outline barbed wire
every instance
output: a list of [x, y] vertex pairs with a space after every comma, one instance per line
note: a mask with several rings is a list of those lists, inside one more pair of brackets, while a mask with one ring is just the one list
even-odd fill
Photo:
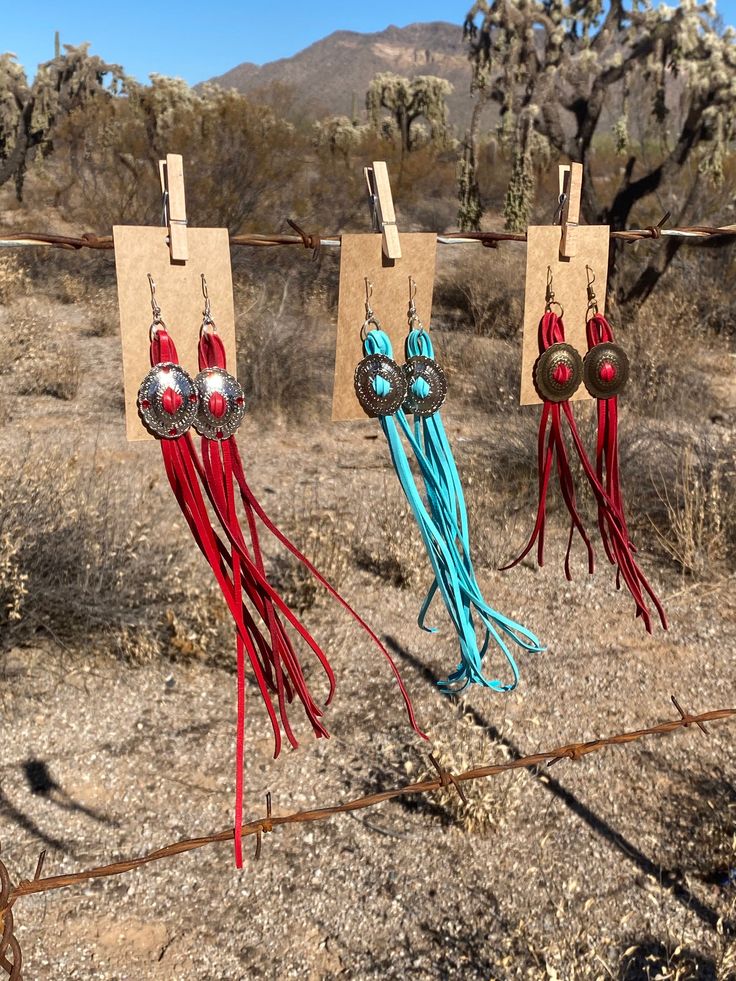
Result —
[[[310, 823], [375, 806], [386, 801], [415, 794], [428, 794], [452, 785], [464, 799], [461, 784], [490, 777], [513, 770], [535, 768], [544, 762], [549, 767], [565, 759], [577, 760], [610, 746], [626, 745], [648, 736], [663, 735], [695, 725], [707, 736], [705, 724], [736, 715], [736, 708], [715, 710], [695, 715], [686, 712], [673, 694], [672, 702], [679, 714], [678, 718], [648, 727], [588, 741], [571, 743], [503, 762], [478, 767], [453, 774], [430, 755], [430, 761], [437, 771], [437, 777], [387, 789], [342, 803], [279, 815], [272, 815], [270, 793], [266, 800], [266, 816], [242, 826], [241, 833], [244, 837], [255, 835], [259, 838], [283, 825]], [[182, 839], [143, 855], [82, 871], [44, 877], [40, 875], [45, 853], [41, 854], [34, 878], [24, 880], [0, 893], [0, 920], [20, 897], [69, 887], [88, 880], [122, 874], [152, 863], [233, 838], [233, 828], [228, 828], [214, 834]], [[2, 870], [0, 862], [0, 888], [3, 884]], [[0, 944], [0, 960], [4, 952]]]
[[[0, 247], [16, 248], [23, 247], [50, 247], [76, 251], [86, 249], [101, 251], [115, 250], [112, 236], [99, 236], [93, 233], [85, 233], [80, 236], [69, 236], [50, 233], [21, 232], [0, 232]], [[736, 225], [728, 226], [695, 225], [686, 227], [663, 228], [661, 223], [643, 229], [611, 230], [610, 239], [632, 242], [650, 239], [677, 238], [693, 242], [700, 242], [720, 239], [724, 242], [736, 237]], [[300, 245], [315, 252], [324, 247], [341, 247], [341, 234], [328, 235], [304, 232], [292, 219], [287, 221], [298, 234], [246, 234], [230, 236], [230, 246], [256, 247], [263, 248]], [[517, 233], [493, 231], [437, 233], [437, 240], [439, 245], [459, 245], [478, 244], [488, 247], [497, 247], [500, 242], [524, 242], [528, 239], [525, 232]]]
[[[584, 742], [575, 742], [508, 761], [475, 768], [454, 774], [444, 767], [430, 754], [430, 760], [437, 772], [437, 777], [366, 795], [340, 804], [274, 816], [271, 810], [271, 795], [266, 795], [266, 817], [245, 824], [242, 828], [242, 836], [257, 835], [256, 858], [261, 855], [261, 837], [280, 826], [321, 821], [342, 814], [375, 806], [386, 801], [410, 795], [431, 793], [452, 786], [465, 802], [463, 783], [492, 777], [511, 770], [535, 768], [541, 764], [551, 766], [565, 759], [574, 761], [613, 745], [626, 745], [652, 735], [663, 735], [695, 725], [707, 736], [706, 723], [736, 716], [736, 708], [715, 710], [696, 715], [686, 712], [673, 694], [671, 700], [679, 714], [678, 718], [644, 728]], [[73, 873], [41, 877], [46, 851], [40, 854], [33, 879], [21, 881], [13, 888], [6, 868], [0, 860], [0, 965], [13, 981], [21, 981], [21, 950], [13, 931], [13, 906], [21, 897], [65, 888], [93, 879], [124, 874], [152, 863], [214, 844], [232, 840], [235, 831], [231, 828], [210, 835], [179, 840], [144, 855]]]

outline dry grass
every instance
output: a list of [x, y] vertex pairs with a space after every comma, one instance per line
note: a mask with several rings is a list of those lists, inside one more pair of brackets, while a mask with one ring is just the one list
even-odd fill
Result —
[[509, 338], [517, 337], [523, 320], [522, 289], [524, 270], [524, 256], [519, 250], [491, 250], [478, 247], [467, 247], [467, 254], [463, 256], [462, 265], [448, 267], [439, 278], [435, 286], [436, 318], [456, 330], [471, 332], [478, 337]]
[[734, 491], [734, 477], [733, 460], [730, 472], [722, 459], [716, 458], [709, 469], [695, 446], [691, 444], [686, 447], [681, 463], [680, 471], [673, 489], [663, 485], [658, 490], [667, 513], [667, 524], [664, 531], [657, 528], [657, 536], [663, 549], [675, 562], [682, 573], [700, 578], [711, 575], [731, 558], [736, 548], [736, 495]]
[[[477, 780], [462, 784], [467, 804], [452, 785], [438, 791], [432, 798], [452, 823], [458, 825], [468, 834], [487, 836], [497, 830], [517, 813], [524, 795], [523, 782], [514, 777], [489, 780]], [[471, 712], [461, 714], [459, 725], [456, 719], [437, 727], [429, 734], [432, 740], [433, 754], [443, 768], [452, 773], [458, 773], [486, 764], [492, 759], [494, 763], [511, 759], [511, 752], [505, 743], [493, 737], [487, 728], [479, 724]], [[405, 767], [413, 779], [420, 781], [436, 777], [436, 769], [426, 766], [415, 776], [415, 765], [409, 761]]]
[[30, 642], [40, 631], [72, 647], [92, 642], [96, 650], [106, 650], [136, 661], [159, 654], [203, 656], [217, 639], [221, 614], [208, 578], [193, 572], [188, 563], [189, 552], [175, 534], [163, 534], [153, 483], [141, 485], [139, 475], [126, 475], [97, 460], [81, 461], [67, 455], [37, 451], [32, 447], [21, 463], [4, 457], [0, 463], [0, 619], [4, 643]]
[[366, 503], [358, 520], [353, 555], [357, 566], [370, 572], [392, 586], [399, 588], [408, 588], [425, 581], [429, 584], [431, 572], [419, 531], [413, 519], [396, 479], [392, 476], [383, 483], [383, 501], [378, 505], [376, 494]]
[[69, 331], [62, 325], [50, 323], [42, 310], [35, 304], [28, 302], [23, 307], [22, 312], [15, 311], [0, 322], [0, 347], [4, 353], [0, 368], [0, 377], [6, 376], [14, 396], [33, 395], [46, 395], [67, 401], [75, 398], [79, 387], [79, 357], [76, 343], [68, 337]]
[[238, 376], [248, 395], [249, 409], [257, 415], [275, 417], [296, 426], [313, 415], [317, 404], [326, 402], [331, 392], [331, 376], [334, 357], [328, 345], [323, 319], [299, 309], [294, 311], [289, 304], [290, 290], [298, 288], [286, 275], [280, 285], [280, 299], [274, 304], [264, 286], [253, 284], [239, 290], [236, 295], [236, 307], [238, 314]]
[[[296, 546], [307, 557], [334, 588], [340, 591], [350, 568], [349, 524], [347, 515], [321, 503], [316, 494], [298, 499], [290, 513], [284, 515], [280, 523], [282, 529]], [[289, 606], [300, 614], [324, 602], [328, 597], [328, 593], [305, 566], [284, 549], [280, 548], [270, 567], [269, 578]]]
[[28, 286], [28, 277], [18, 258], [17, 253], [3, 249], [0, 253], [0, 304], [6, 304], [24, 293]]

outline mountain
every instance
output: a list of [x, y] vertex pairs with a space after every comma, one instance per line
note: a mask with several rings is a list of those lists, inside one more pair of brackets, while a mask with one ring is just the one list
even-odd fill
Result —
[[354, 107], [363, 119], [366, 89], [376, 73], [390, 71], [404, 76], [437, 75], [453, 83], [454, 91], [448, 100], [450, 122], [459, 134], [464, 130], [472, 108], [469, 92], [470, 70], [460, 26], [443, 22], [415, 23], [403, 28], [391, 26], [380, 32], [367, 34], [348, 31], [337, 31], [291, 57], [260, 65], [245, 62], [211, 81], [273, 105], [292, 119], [321, 118], [327, 115], [351, 115]]

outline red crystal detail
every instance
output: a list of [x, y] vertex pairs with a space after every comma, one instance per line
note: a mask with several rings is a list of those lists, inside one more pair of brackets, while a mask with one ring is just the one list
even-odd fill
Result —
[[140, 405], [143, 410], [148, 410], [150, 407], [151, 402], [147, 399], [142, 399]]
[[616, 378], [617, 372], [616, 366], [610, 361], [605, 360], [600, 363], [598, 373], [600, 378], [603, 382], [610, 383]]
[[218, 430], [216, 434], [216, 435], [218, 439], [222, 439], [224, 434], [222, 430]]
[[167, 413], [172, 415], [176, 413], [181, 406], [183, 402], [181, 394], [173, 388], [169, 387], [164, 392], [162, 396], [162, 406]]
[[208, 405], [210, 413], [216, 418], [220, 418], [227, 412], [227, 402], [224, 396], [219, 392], [213, 392], [209, 397]]
[[238, 396], [235, 401], [238, 406], [242, 406], [244, 403], [244, 399], [242, 396]]
[[565, 385], [571, 378], [573, 373], [571, 367], [564, 362], [559, 362], [554, 368], [552, 372], [552, 379], [559, 385]]
[[176, 436], [177, 434], [177, 430], [174, 428], [173, 428], [169, 430], [169, 435], [172, 436]]

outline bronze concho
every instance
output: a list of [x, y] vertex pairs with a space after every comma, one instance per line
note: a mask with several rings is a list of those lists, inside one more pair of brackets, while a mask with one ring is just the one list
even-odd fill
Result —
[[209, 439], [216, 440], [226, 439], [236, 431], [242, 421], [245, 411], [245, 401], [243, 389], [235, 378], [223, 368], [214, 366], [203, 369], [193, 381], [199, 396], [199, 404], [193, 425], [199, 434]]
[[602, 342], [592, 347], [587, 354], [583, 363], [583, 378], [586, 388], [591, 395], [598, 399], [607, 399], [617, 396], [622, 391], [626, 384], [629, 376], [629, 359], [623, 348], [613, 342]]
[[140, 386], [137, 397], [138, 410], [144, 424], [149, 431], [156, 436], [167, 439], [177, 438], [189, 429], [196, 415], [199, 397], [191, 376], [178, 364], [171, 362], [161, 362], [150, 369]]
[[[382, 354], [371, 354], [362, 359], [355, 369], [354, 382], [355, 393], [362, 408], [369, 417], [390, 416], [400, 408], [407, 394], [407, 382], [401, 367], [393, 360]], [[379, 376], [389, 383], [390, 388], [386, 395], [379, 395], [374, 388], [374, 382]]]
[[[429, 416], [436, 412], [445, 401], [447, 393], [447, 380], [443, 369], [434, 359], [418, 355], [407, 358], [403, 368], [407, 384], [407, 394], [402, 406], [405, 413], [423, 416]], [[423, 379], [429, 386], [429, 393], [423, 397], [416, 395], [412, 387], [414, 382], [419, 378]]]
[[568, 400], [580, 385], [583, 373], [583, 362], [577, 350], [568, 343], [561, 342], [551, 345], [537, 360], [534, 367], [534, 383], [538, 393], [546, 401], [557, 403]]

